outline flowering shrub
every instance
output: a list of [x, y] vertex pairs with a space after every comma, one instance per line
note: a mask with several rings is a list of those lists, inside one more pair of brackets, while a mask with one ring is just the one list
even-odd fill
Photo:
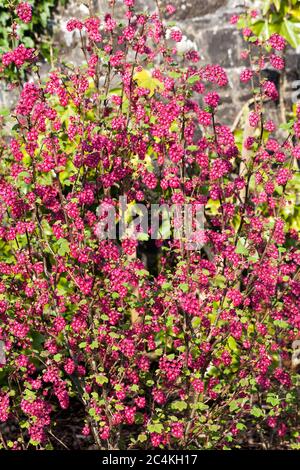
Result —
[[293, 48], [297, 48], [300, 44], [299, 31], [299, 8], [300, 4], [299, 0], [269, 0], [261, 2], [262, 9], [261, 13], [255, 10], [252, 13], [252, 29], [255, 34], [262, 35], [266, 40], [271, 35], [270, 31], [273, 33], [278, 33], [284, 37]]
[[[0, 55], [6, 49], [12, 47], [15, 41], [16, 32], [14, 28], [16, 24], [15, 19], [17, 20], [18, 26], [18, 33], [22, 38], [22, 43], [28, 48], [38, 45], [43, 57], [50, 61], [51, 59], [51, 54], [55, 54], [55, 49], [51, 43], [49, 35], [52, 31], [52, 25], [51, 18], [56, 8], [67, 5], [67, 0], [29, 0], [29, 2], [20, 2], [17, 0], [5, 0], [1, 2], [0, 9], [1, 20], [0, 27]], [[11, 81], [16, 77], [12, 70], [6, 72]], [[26, 68], [23, 73], [26, 75]]]
[[[218, 109], [228, 80], [224, 69], [216, 64], [204, 64], [196, 50], [178, 51], [183, 35], [163, 20], [175, 11], [170, 5], [151, 14], [135, 10], [134, 0], [124, 0], [124, 18], [121, 23], [114, 18], [114, 8], [102, 18], [70, 19], [67, 29], [81, 34], [85, 62], [80, 66], [60, 66], [41, 79], [35, 52], [19, 42], [2, 56], [2, 67], [31, 70], [31, 81], [18, 83], [19, 98], [11, 115], [14, 125], [2, 117], [0, 197], [0, 339], [5, 346], [6, 360], [1, 369], [0, 415], [1, 447], [17, 449], [33, 447], [50, 449], [58, 445], [59, 409], [70, 411], [74, 403], [81, 402], [83, 442], [101, 449], [149, 449], [158, 447], [176, 449], [226, 449], [253, 446], [267, 448], [299, 448], [299, 398], [297, 394], [297, 351], [291, 349], [299, 333], [300, 256], [297, 219], [289, 219], [300, 150], [300, 106], [294, 118], [278, 133], [274, 123], [267, 118], [268, 101], [278, 99], [278, 90], [262, 73], [267, 62], [282, 68], [285, 40], [276, 33], [261, 42], [247, 26], [243, 31], [246, 46], [241, 58], [246, 64], [240, 78], [253, 93], [253, 107], [245, 119], [243, 132], [234, 134], [227, 123], [218, 121]], [[105, 203], [116, 206], [120, 195], [132, 202], [203, 205], [205, 213], [205, 244], [201, 250], [188, 250], [184, 240], [156, 240], [158, 255], [157, 273], [150, 272], [136, 254], [143, 241], [98, 239], [99, 205]], [[30, 21], [29, 8], [23, 3], [15, 9], [15, 21]]]

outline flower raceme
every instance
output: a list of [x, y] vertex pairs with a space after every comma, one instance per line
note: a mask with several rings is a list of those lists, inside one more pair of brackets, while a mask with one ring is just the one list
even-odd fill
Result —
[[[245, 47], [242, 58], [247, 64], [240, 76], [242, 87], [249, 87], [253, 95], [249, 112], [239, 120], [239, 129], [231, 130], [231, 123], [218, 117], [224, 89], [228, 83], [226, 72], [219, 64], [204, 64], [196, 50], [179, 47], [184, 37], [177, 27], [168, 34], [165, 20], [176, 11], [172, 4], [151, 13], [137, 11], [133, 0], [123, 1], [123, 21], [114, 17], [113, 7], [103, 18], [69, 19], [67, 31], [79, 31], [86, 62], [79, 66], [60, 63], [43, 78], [39, 72], [38, 52], [23, 46], [21, 39], [2, 55], [1, 78], [8, 81], [10, 68], [19, 69], [19, 97], [10, 117], [16, 121], [12, 129], [1, 117], [0, 238], [0, 340], [6, 348], [5, 364], [1, 364], [0, 423], [5, 423], [2, 444], [10, 448], [55, 448], [58, 442], [53, 436], [60, 427], [60, 408], [73, 415], [73, 408], [80, 407], [83, 446], [99, 448], [212, 448], [223, 449], [245, 447], [249, 436], [256, 436], [257, 446], [295, 448], [299, 445], [299, 416], [294, 412], [297, 401], [297, 375], [291, 364], [291, 345], [300, 333], [299, 226], [293, 210], [300, 130], [300, 106], [296, 108], [294, 119], [280, 130], [267, 114], [271, 102], [279, 100], [276, 85], [263, 77], [266, 63], [281, 71], [284, 66], [285, 39], [274, 33], [265, 43], [251, 32], [251, 13], [243, 15]], [[184, 239], [153, 239], [145, 232], [143, 240], [98, 238], [99, 205], [115, 208], [115, 225], [119, 224], [118, 199], [124, 196], [129, 203], [142, 202], [148, 208], [151, 204], [204, 206], [205, 244], [198, 250], [186, 250]], [[22, 2], [16, 8], [14, 22], [31, 21], [31, 6]], [[233, 17], [231, 23], [238, 23], [242, 18]]]
[[30, 23], [32, 19], [32, 9], [31, 5], [26, 2], [23, 2], [19, 3], [16, 9], [16, 13], [20, 20], [24, 22], [25, 23]]

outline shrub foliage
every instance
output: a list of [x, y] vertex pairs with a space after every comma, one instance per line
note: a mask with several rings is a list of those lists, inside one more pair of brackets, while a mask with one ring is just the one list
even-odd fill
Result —
[[[245, 64], [240, 79], [254, 96], [241, 128], [234, 132], [224, 117], [221, 122], [217, 115], [228, 80], [225, 70], [218, 64], [205, 64], [196, 50], [185, 48], [181, 30], [166, 21], [174, 12], [172, 5], [162, 8], [158, 2], [155, 13], [140, 12], [132, 0], [123, 0], [123, 21], [114, 18], [114, 1], [110, 2], [111, 11], [103, 17], [89, 16], [85, 20], [71, 19], [66, 28], [82, 39], [83, 65], [60, 65], [41, 77], [36, 49], [25, 46], [18, 34], [19, 23], [31, 20], [31, 8], [23, 2], [13, 11], [14, 43], [3, 53], [1, 71], [8, 81], [12, 70], [19, 79], [9, 86], [18, 91], [18, 101], [8, 116], [1, 117], [0, 202], [0, 337], [5, 347], [5, 361], [0, 370], [0, 397], [1, 447], [50, 449], [61, 446], [59, 410], [66, 410], [72, 422], [74, 403], [81, 403], [83, 445], [104, 449], [149, 449], [157, 447], [176, 449], [225, 449], [254, 446], [261, 448], [299, 448], [299, 382], [297, 372], [297, 340], [300, 326], [299, 227], [295, 204], [295, 188], [300, 150], [300, 106], [295, 109], [294, 118], [278, 130], [267, 114], [269, 102], [278, 100], [278, 89], [262, 74], [267, 63], [280, 70], [284, 67], [285, 39], [276, 32], [261, 40], [252, 32], [253, 12], [243, 15], [245, 47], [241, 59]], [[201, 233], [203, 248], [189, 251], [184, 239], [156, 240], [157, 257], [155, 269], [150, 269], [137, 254], [148, 240], [98, 238], [99, 204], [115, 205], [118, 219], [118, 197], [126, 195], [128, 202], [199, 205], [204, 206], [205, 226]], [[24, 69], [30, 80], [22, 80]]]

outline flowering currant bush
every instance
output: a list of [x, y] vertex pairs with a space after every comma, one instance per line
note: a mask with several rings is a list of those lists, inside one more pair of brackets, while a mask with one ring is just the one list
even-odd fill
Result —
[[[267, 113], [269, 102], [278, 100], [277, 87], [262, 74], [267, 63], [280, 70], [284, 65], [285, 40], [276, 33], [264, 42], [253, 34], [250, 26], [243, 29], [245, 47], [241, 58], [245, 63], [240, 80], [253, 94], [252, 107], [245, 116], [242, 129], [235, 132], [218, 115], [223, 89], [229, 85], [225, 70], [218, 64], [204, 64], [197, 51], [180, 48], [183, 33], [163, 20], [174, 14], [174, 6], [158, 7], [154, 13], [140, 12], [132, 0], [123, 0], [123, 21], [114, 18], [115, 1], [110, 2], [111, 11], [103, 17], [91, 16], [83, 20], [70, 19], [66, 27], [81, 37], [84, 62], [81, 66], [59, 65], [44, 78], [40, 77], [37, 51], [25, 47], [16, 33], [14, 48], [2, 54], [2, 72], [26, 69], [30, 81], [12, 83], [19, 97], [10, 117], [2, 118], [0, 172], [0, 339], [5, 348], [5, 359], [0, 371], [0, 413], [1, 447], [17, 449], [49, 449], [61, 446], [60, 412], [75, 420], [72, 408], [79, 405], [83, 446], [104, 449], [227, 449], [253, 446], [259, 448], [299, 448], [299, 406], [296, 345], [300, 326], [300, 252], [297, 220], [290, 217], [295, 189], [297, 161], [300, 157], [300, 105], [296, 109], [294, 118], [279, 131]], [[189, 251], [184, 240], [156, 240], [157, 267], [150, 272], [137, 254], [144, 241], [98, 238], [99, 205], [105, 203], [117, 208], [120, 195], [130, 202], [185, 204], [205, 207], [204, 247]], [[31, 8], [23, 1], [15, 10], [15, 31], [19, 23], [31, 21]]]

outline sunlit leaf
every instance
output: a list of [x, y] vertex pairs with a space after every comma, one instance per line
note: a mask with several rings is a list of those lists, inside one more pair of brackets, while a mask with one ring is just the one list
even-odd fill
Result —
[[149, 96], [153, 95], [155, 91], [162, 91], [164, 87], [163, 86], [162, 82], [152, 76], [151, 72], [145, 69], [142, 70], [142, 71], [135, 73], [133, 77], [136, 82], [137, 82], [138, 86], [149, 90], [150, 91]]

